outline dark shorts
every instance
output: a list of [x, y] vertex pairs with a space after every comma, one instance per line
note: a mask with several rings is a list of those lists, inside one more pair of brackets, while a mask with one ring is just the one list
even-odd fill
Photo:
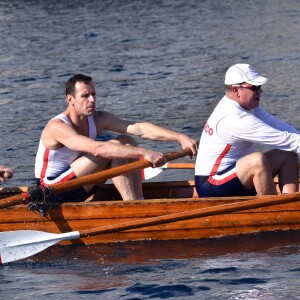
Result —
[[[78, 189], [73, 189], [69, 191], [55, 195], [53, 197], [52, 202], [56, 203], [71, 202], [83, 202], [99, 190], [98, 186], [96, 185], [88, 192], [87, 193], [83, 187], [76, 188]], [[36, 177], [36, 181], [37, 187], [40, 186], [40, 179]], [[73, 177], [68, 180], [71, 180], [77, 178], [75, 175]], [[54, 180], [54, 178], [47, 178], [49, 181]]]
[[238, 177], [235, 171], [235, 164], [223, 171], [213, 176], [195, 176], [196, 189], [199, 197], [216, 197], [239, 196], [253, 196], [257, 194], [255, 188], [250, 190], [244, 187]]

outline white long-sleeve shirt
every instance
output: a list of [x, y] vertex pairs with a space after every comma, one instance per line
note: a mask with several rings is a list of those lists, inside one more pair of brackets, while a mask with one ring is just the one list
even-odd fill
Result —
[[200, 175], [204, 176], [213, 175], [225, 169], [241, 158], [257, 150], [253, 147], [254, 143], [268, 145], [281, 150], [293, 151], [300, 154], [300, 133], [292, 126], [276, 118], [268, 113], [262, 107], [257, 107], [250, 111], [244, 109], [235, 101], [225, 96], [220, 101], [209, 118], [203, 130], [200, 141], [195, 170], [195, 175]]

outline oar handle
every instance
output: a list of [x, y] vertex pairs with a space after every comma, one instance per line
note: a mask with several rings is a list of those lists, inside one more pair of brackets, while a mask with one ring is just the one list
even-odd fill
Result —
[[187, 156], [192, 156], [193, 154], [192, 155], [192, 150], [189, 148], [185, 148], [187, 149], [184, 149], [180, 151], [173, 152], [171, 153], [165, 154], [165, 156], [168, 162], [169, 161], [170, 161]]
[[[56, 194], [62, 193], [76, 188], [92, 184], [98, 182], [105, 181], [112, 178], [139, 170], [153, 166], [150, 162], [146, 160], [142, 160], [130, 163], [110, 169], [88, 175], [81, 177], [65, 182], [57, 184], [52, 186], [53, 193]], [[191, 157], [192, 153], [191, 148], [187, 148], [180, 151], [165, 154], [167, 161], [169, 161], [184, 157], [190, 155]]]

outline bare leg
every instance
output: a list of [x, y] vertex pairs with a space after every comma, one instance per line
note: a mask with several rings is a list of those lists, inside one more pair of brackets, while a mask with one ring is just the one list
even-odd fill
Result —
[[[138, 172], [133, 172], [135, 173], [130, 173], [119, 176], [112, 179], [113, 182], [119, 192], [120, 193], [123, 200], [135, 200], [139, 199], [139, 200], [143, 199], [142, 187], [142, 183], [141, 176], [139, 176]], [[123, 159], [117, 159], [119, 160], [114, 160], [113, 159], [111, 167], [116, 167], [128, 163], [128, 160]]]
[[[81, 177], [87, 175], [107, 169], [111, 167], [114, 167], [128, 163], [129, 159], [116, 159], [110, 160], [99, 157], [95, 157], [91, 155], [86, 155], [81, 157], [72, 163], [71, 166], [77, 177]], [[143, 199], [142, 184], [141, 172], [133, 172], [135, 173], [130, 173], [119, 176], [112, 179], [123, 200], [128, 200]], [[134, 139], [128, 136], [121, 135], [114, 140], [111, 140], [111, 142], [126, 144], [131, 144], [135, 145]], [[84, 187], [86, 191], [90, 191], [90, 189], [95, 185], [90, 185]]]
[[279, 178], [279, 187], [282, 193], [291, 193], [299, 191], [299, 165], [298, 156], [296, 153], [288, 151], [283, 151], [275, 149], [265, 153], [266, 157], [267, 157], [271, 167], [273, 175], [274, 176], [278, 174]]
[[255, 152], [242, 158], [237, 162], [236, 167], [236, 171], [239, 178], [242, 183], [247, 189], [252, 189], [254, 186], [258, 195], [270, 195], [277, 194], [274, 182], [273, 181], [273, 177], [272, 170], [269, 163], [267, 158], [264, 154], [259, 152]]
[[[123, 200], [139, 200], [144, 199], [143, 195], [142, 184], [142, 175], [140, 171], [137, 171], [132, 173], [126, 174], [122, 176], [119, 176], [113, 179], [115, 185], [121, 195]], [[121, 135], [117, 137], [118, 141], [125, 145], [128, 144], [136, 146], [136, 143], [134, 139], [125, 135]], [[134, 159], [130, 159], [126, 160], [122, 159], [120, 160], [112, 160], [112, 167], [125, 164], [125, 163], [137, 161]]]
[[144, 199], [143, 193], [142, 182], [142, 175], [141, 171], [138, 171], [131, 173], [134, 186], [133, 186], [136, 197], [136, 199], [140, 200]]
[[[90, 155], [86, 155], [81, 157], [74, 161], [71, 165], [71, 167], [75, 174], [77, 178], [101, 171], [102, 171], [109, 168], [111, 162], [110, 160]], [[84, 186], [84, 189], [88, 192], [91, 190], [94, 185], [95, 184], [90, 184], [92, 185]]]

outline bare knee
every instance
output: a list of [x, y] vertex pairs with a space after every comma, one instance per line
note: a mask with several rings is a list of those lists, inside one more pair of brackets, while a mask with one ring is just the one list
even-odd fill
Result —
[[268, 160], [267, 156], [260, 152], [256, 152], [251, 154], [244, 157], [237, 162], [236, 167], [236, 171], [239, 178], [242, 183], [245, 187], [249, 189], [254, 187], [258, 195], [276, 194], [275, 186], [273, 180], [272, 172], [269, 160]]
[[294, 175], [297, 179], [298, 182], [299, 166], [299, 161], [298, 154], [294, 152], [288, 151], [290, 152], [285, 152], [285, 160], [283, 163], [283, 164], [280, 169], [280, 173], [282, 173], [282, 170], [286, 169], [286, 172], [289, 173], [294, 173]]
[[137, 146], [137, 142], [136, 141], [133, 137], [123, 134], [118, 136], [114, 139], [109, 141], [114, 142], [121, 144], [126, 145], [128, 145]]
[[249, 167], [253, 168], [254, 170], [258, 170], [271, 171], [270, 165], [268, 159], [263, 153], [259, 152], [254, 152], [256, 153], [251, 154], [251, 158], [249, 160]]
[[267, 152], [266, 151], [266, 155], [271, 159], [281, 160], [285, 161], [289, 160], [296, 161], [298, 164], [298, 154], [292, 151], [286, 151], [277, 149], [273, 149]]
[[265, 153], [272, 168], [273, 174], [273, 175], [280, 174], [285, 169], [287, 173], [292, 172], [292, 171], [297, 173], [296, 175], [298, 178], [298, 162], [299, 158], [297, 153], [290, 151], [284, 151], [276, 149], [274, 149]]
[[259, 152], [255, 152], [240, 159], [236, 164], [236, 171], [239, 178], [244, 185], [249, 188], [253, 187], [253, 178], [262, 174], [264, 174], [269, 177], [272, 178], [270, 165], [268, 160], [267, 158], [263, 153]]
[[[116, 143], [120, 145], [125, 145], [137, 146], [135, 139], [130, 136], [124, 134], [123, 136], [123, 134], [118, 136], [114, 139], [110, 140], [110, 142]], [[111, 163], [111, 167], [114, 167], [125, 164], [129, 162], [132, 162], [137, 160], [137, 158], [127, 158], [123, 157], [125, 158], [113, 159], [112, 159]]]
[[290, 151], [288, 151], [287, 158], [291, 163], [296, 165], [297, 167], [298, 165], [299, 158], [297, 153]]

